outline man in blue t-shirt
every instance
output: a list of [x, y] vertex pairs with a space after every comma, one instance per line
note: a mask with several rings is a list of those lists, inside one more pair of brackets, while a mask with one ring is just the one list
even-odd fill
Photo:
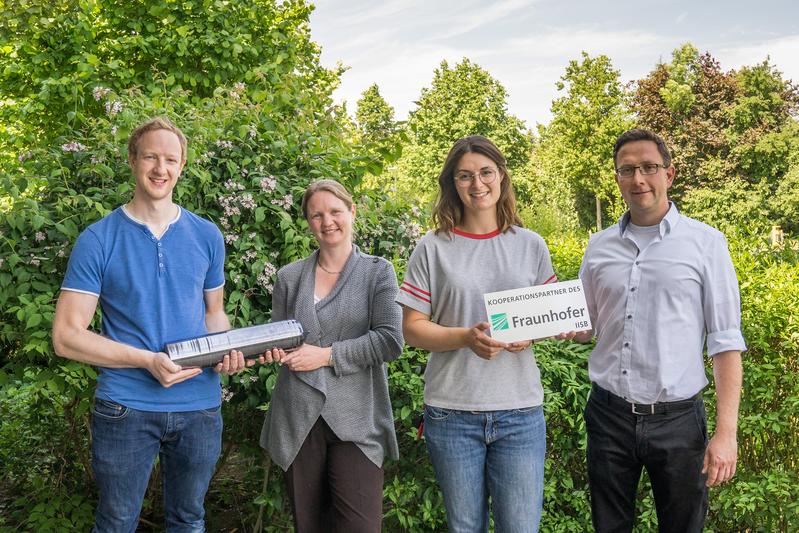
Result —
[[[221, 449], [222, 418], [219, 373], [235, 373], [246, 367], [242, 353], [233, 350], [214, 369], [180, 368], [162, 351], [166, 343], [230, 329], [224, 306], [224, 240], [216, 225], [187, 211], [172, 202], [172, 192], [186, 161], [186, 140], [182, 132], [169, 121], [158, 117], [136, 128], [128, 142], [128, 159], [136, 182], [133, 199], [86, 229], [75, 242], [57, 304], [53, 330], [53, 344], [58, 355], [100, 367], [92, 419], [92, 464], [100, 495], [95, 521], [95, 532], [134, 532], [155, 457], [160, 457], [167, 530], [204, 530], [203, 500]], [[102, 312], [102, 335], [88, 330], [99, 301]]]

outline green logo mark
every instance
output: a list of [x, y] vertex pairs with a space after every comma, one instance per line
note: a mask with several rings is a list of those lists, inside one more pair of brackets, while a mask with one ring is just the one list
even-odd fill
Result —
[[505, 330], [509, 329], [509, 324], [508, 319], [506, 313], [495, 314], [490, 316], [492, 330]]

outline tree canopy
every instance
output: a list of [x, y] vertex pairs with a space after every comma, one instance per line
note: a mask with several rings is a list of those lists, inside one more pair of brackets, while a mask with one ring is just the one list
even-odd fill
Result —
[[488, 137], [497, 145], [506, 157], [510, 169], [520, 168], [529, 160], [532, 145], [531, 135], [521, 120], [509, 113], [507, 106], [507, 92], [503, 85], [480, 66], [465, 58], [453, 67], [444, 60], [435, 71], [430, 87], [423, 88], [415, 109], [411, 112], [407, 122], [407, 133], [409, 140], [399, 164], [406, 180], [415, 190], [430, 193], [437, 189], [437, 178], [446, 156], [456, 139], [477, 134]]

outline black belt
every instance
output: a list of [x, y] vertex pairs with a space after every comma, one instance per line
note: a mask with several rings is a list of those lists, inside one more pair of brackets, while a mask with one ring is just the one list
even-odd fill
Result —
[[669, 402], [659, 402], [652, 404], [642, 404], [630, 402], [602, 388], [595, 383], [593, 383], [590, 399], [607, 405], [618, 410], [635, 415], [652, 415], [685, 410], [693, 407], [701, 397], [701, 391], [689, 399]]

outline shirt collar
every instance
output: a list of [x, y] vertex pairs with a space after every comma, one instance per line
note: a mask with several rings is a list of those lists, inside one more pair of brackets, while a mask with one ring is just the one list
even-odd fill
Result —
[[[671, 232], [678, 223], [681, 216], [676, 206], [673, 202], [669, 201], [669, 209], [664, 217], [659, 224], [659, 232], [661, 239]], [[618, 223], [620, 236], [623, 237], [631, 218], [629, 210], [623, 214]]]

